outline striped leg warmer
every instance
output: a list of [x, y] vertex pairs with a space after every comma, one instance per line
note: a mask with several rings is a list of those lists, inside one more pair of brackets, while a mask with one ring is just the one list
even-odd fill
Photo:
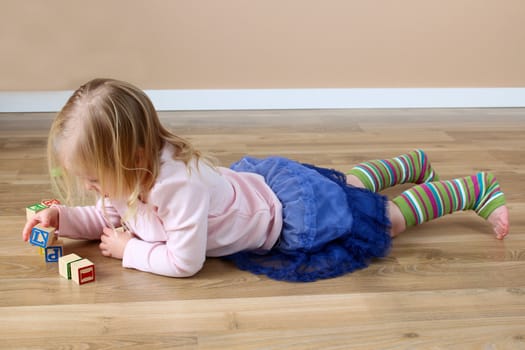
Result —
[[378, 192], [388, 187], [400, 184], [409, 183], [419, 184], [438, 180], [438, 177], [431, 165], [425, 152], [421, 150], [415, 150], [415, 151], [389, 159], [375, 160], [361, 163], [352, 168], [348, 174], [356, 176], [364, 185], [368, 189], [374, 192]]
[[422, 184], [409, 189], [393, 199], [393, 201], [400, 209], [406, 221], [407, 227], [416, 225], [459, 210], [473, 210], [482, 218], [487, 219], [494, 210], [505, 204], [505, 196], [501, 190], [498, 182], [492, 173], [479, 172], [475, 175], [467, 177], [446, 181], [441, 181]]

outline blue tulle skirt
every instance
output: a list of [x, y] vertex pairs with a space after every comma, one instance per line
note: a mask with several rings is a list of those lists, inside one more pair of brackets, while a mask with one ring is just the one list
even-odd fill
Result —
[[283, 205], [283, 227], [279, 240], [272, 249], [265, 254], [258, 252], [240, 252], [226, 257], [240, 268], [256, 274], [264, 274], [271, 278], [284, 281], [305, 282], [339, 276], [367, 266], [372, 259], [386, 256], [390, 248], [391, 240], [389, 233], [390, 222], [387, 216], [387, 199], [383, 196], [364, 189], [357, 188], [346, 183], [346, 176], [336, 170], [321, 168], [279, 157], [271, 157], [263, 159], [245, 157], [230, 167], [235, 171], [256, 173], [263, 176]]

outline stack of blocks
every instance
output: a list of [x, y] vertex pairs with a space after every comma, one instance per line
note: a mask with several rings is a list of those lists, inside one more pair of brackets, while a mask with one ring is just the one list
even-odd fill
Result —
[[51, 227], [44, 227], [40, 225], [36, 225], [32, 230], [30, 238], [30, 243], [38, 247], [40, 255], [44, 256], [46, 262], [58, 262], [58, 260], [63, 254], [63, 242], [60, 240], [58, 240], [55, 234], [55, 228]]
[[[46, 262], [58, 262], [59, 257], [63, 256], [63, 245], [62, 241], [58, 240], [55, 234], [56, 229], [52, 227], [44, 227], [41, 225], [36, 225], [32, 230], [29, 241], [33, 245], [38, 247], [40, 255], [44, 256]], [[34, 217], [36, 213], [54, 204], [59, 204], [59, 200], [47, 200], [34, 204], [26, 208], [26, 217], [28, 221]]]
[[[74, 253], [63, 257], [63, 242], [57, 238], [55, 233], [56, 229], [52, 227], [45, 227], [41, 225], [36, 225], [32, 230], [29, 241], [33, 245], [39, 248], [40, 255], [44, 256], [46, 262], [59, 262], [59, 274], [66, 278], [74, 280], [78, 285], [95, 281], [95, 267], [93, 263], [87, 259], [83, 259]], [[26, 215], [28, 222], [38, 212], [54, 204], [59, 204], [58, 200], [48, 200], [41, 203], [34, 204], [26, 208]]]

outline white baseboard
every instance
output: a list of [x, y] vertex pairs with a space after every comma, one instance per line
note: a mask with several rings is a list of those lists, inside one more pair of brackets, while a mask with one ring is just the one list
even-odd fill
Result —
[[[355, 108], [359, 109], [408, 108], [496, 108], [525, 107], [525, 88], [352, 88], [348, 89], [271, 89], [163, 90], [146, 90], [158, 111], [180, 110], [236, 110], [281, 109], [340, 109]], [[59, 111], [73, 91], [0, 92], [0, 112], [54, 112]]]

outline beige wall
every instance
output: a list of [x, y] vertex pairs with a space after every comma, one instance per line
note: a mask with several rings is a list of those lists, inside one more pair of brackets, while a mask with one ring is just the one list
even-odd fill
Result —
[[525, 87], [525, 1], [521, 0], [320, 0], [316, 1], [304, 0], [95, 0], [87, 1], [65, 0], [0, 0], [0, 91], [51, 90], [68, 90], [95, 76], [113, 77], [130, 81], [146, 89], [301, 88], [404, 87]]

